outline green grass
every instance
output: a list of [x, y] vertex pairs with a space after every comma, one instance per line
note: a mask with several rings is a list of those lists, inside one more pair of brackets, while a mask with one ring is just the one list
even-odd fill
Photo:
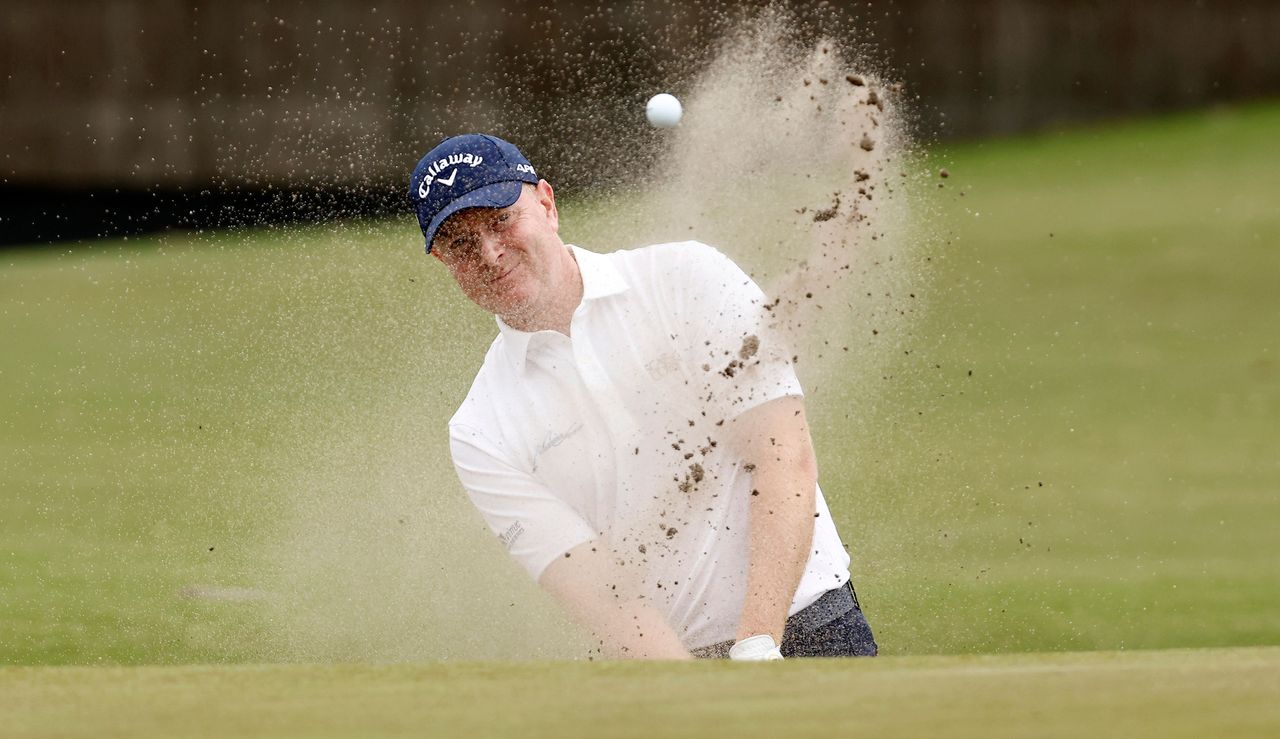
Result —
[[[1280, 345], [1276, 275], [1280, 274], [1280, 106], [1266, 105], [940, 150], [929, 165], [952, 173], [919, 198], [930, 241], [911, 280], [922, 307], [896, 338], [906, 350], [882, 376], [856, 378], [865, 406], [816, 403], [813, 412], [824, 487], [851, 551], [860, 595], [886, 654], [980, 653], [1265, 645], [1280, 643]], [[404, 221], [202, 235], [177, 235], [0, 252], [0, 522], [0, 664], [183, 664], [208, 662], [482, 660], [575, 656], [582, 644], [549, 602], [510, 564], [466, 503], [448, 462], [443, 423], [460, 400], [495, 328], [422, 255], [413, 223]], [[566, 231], [589, 231], [600, 211], [569, 205]], [[192, 587], [240, 588], [244, 599], [191, 598]], [[144, 681], [197, 672], [123, 673]], [[85, 675], [90, 682], [114, 673], [9, 673], [5, 675]]]
[[[1280, 520], [1280, 355], [1280, 336], [1269, 318], [1280, 311], [1274, 276], [1280, 273], [1279, 149], [1269, 140], [1280, 114], [1274, 105], [966, 147], [938, 156], [951, 170], [939, 214], [949, 236], [914, 352], [885, 390], [899, 407], [862, 455], [882, 461], [848, 482], [878, 500], [886, 487], [900, 491], [880, 519], [862, 524], [862, 549], [885, 563], [868, 581], [886, 640], [946, 651], [1276, 644], [1280, 548], [1273, 533]], [[897, 511], [917, 518], [908, 537], [889, 519]], [[919, 617], [951, 607], [954, 623]]]
[[5, 736], [17, 738], [65, 736], [313, 737], [472, 736], [805, 736], [835, 731], [844, 736], [947, 737], [1207, 736], [1268, 737], [1280, 723], [1280, 648], [945, 657], [904, 657], [854, 661], [810, 660], [773, 665], [596, 663], [465, 664], [461, 665], [64, 668], [0, 668], [0, 710], [6, 717]]

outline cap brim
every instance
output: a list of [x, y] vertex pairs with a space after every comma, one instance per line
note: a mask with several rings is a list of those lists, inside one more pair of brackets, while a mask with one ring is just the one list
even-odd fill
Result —
[[503, 181], [478, 188], [456, 199], [435, 215], [423, 230], [426, 250], [430, 254], [432, 241], [440, 225], [451, 216], [459, 211], [471, 208], [504, 208], [512, 205], [518, 200], [524, 183], [520, 181]]

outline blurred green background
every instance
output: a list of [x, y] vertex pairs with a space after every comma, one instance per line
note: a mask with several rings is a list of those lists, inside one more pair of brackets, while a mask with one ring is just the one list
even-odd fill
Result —
[[[903, 354], [880, 377], [848, 377], [881, 401], [852, 423], [838, 403], [812, 407], [824, 489], [852, 554], [858, 591], [886, 654], [1105, 649], [1271, 644], [1280, 640], [1280, 365], [1276, 279], [1280, 272], [1280, 105], [1254, 104], [1019, 138], [947, 145], [918, 166], [951, 174], [919, 186], [922, 212], [940, 231], [922, 261], [920, 302]], [[443, 271], [423, 256], [415, 223], [402, 219], [213, 233], [180, 233], [0, 252], [0, 662], [21, 664], [438, 659], [574, 656], [582, 645], [547, 601], [507, 559], [468, 506], [448, 463], [443, 422], [459, 401], [494, 331], [490, 318], [462, 304]], [[562, 202], [569, 241], [609, 216], [608, 199]]]

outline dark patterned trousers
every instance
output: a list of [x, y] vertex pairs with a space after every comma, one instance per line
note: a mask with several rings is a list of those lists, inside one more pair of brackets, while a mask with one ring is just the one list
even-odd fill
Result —
[[[841, 657], [876, 656], [878, 649], [872, 631], [862, 611], [850, 580], [843, 585], [827, 592], [811, 605], [791, 616], [786, 624], [780, 650], [785, 658], [808, 657]], [[733, 642], [728, 641], [692, 650], [694, 657], [710, 659], [727, 659]]]

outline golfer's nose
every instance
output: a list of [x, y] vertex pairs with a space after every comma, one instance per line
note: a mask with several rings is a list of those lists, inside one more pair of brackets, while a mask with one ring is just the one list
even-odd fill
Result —
[[480, 258], [485, 264], [495, 266], [500, 264], [507, 247], [499, 235], [492, 233], [486, 233], [481, 237], [480, 252]]

